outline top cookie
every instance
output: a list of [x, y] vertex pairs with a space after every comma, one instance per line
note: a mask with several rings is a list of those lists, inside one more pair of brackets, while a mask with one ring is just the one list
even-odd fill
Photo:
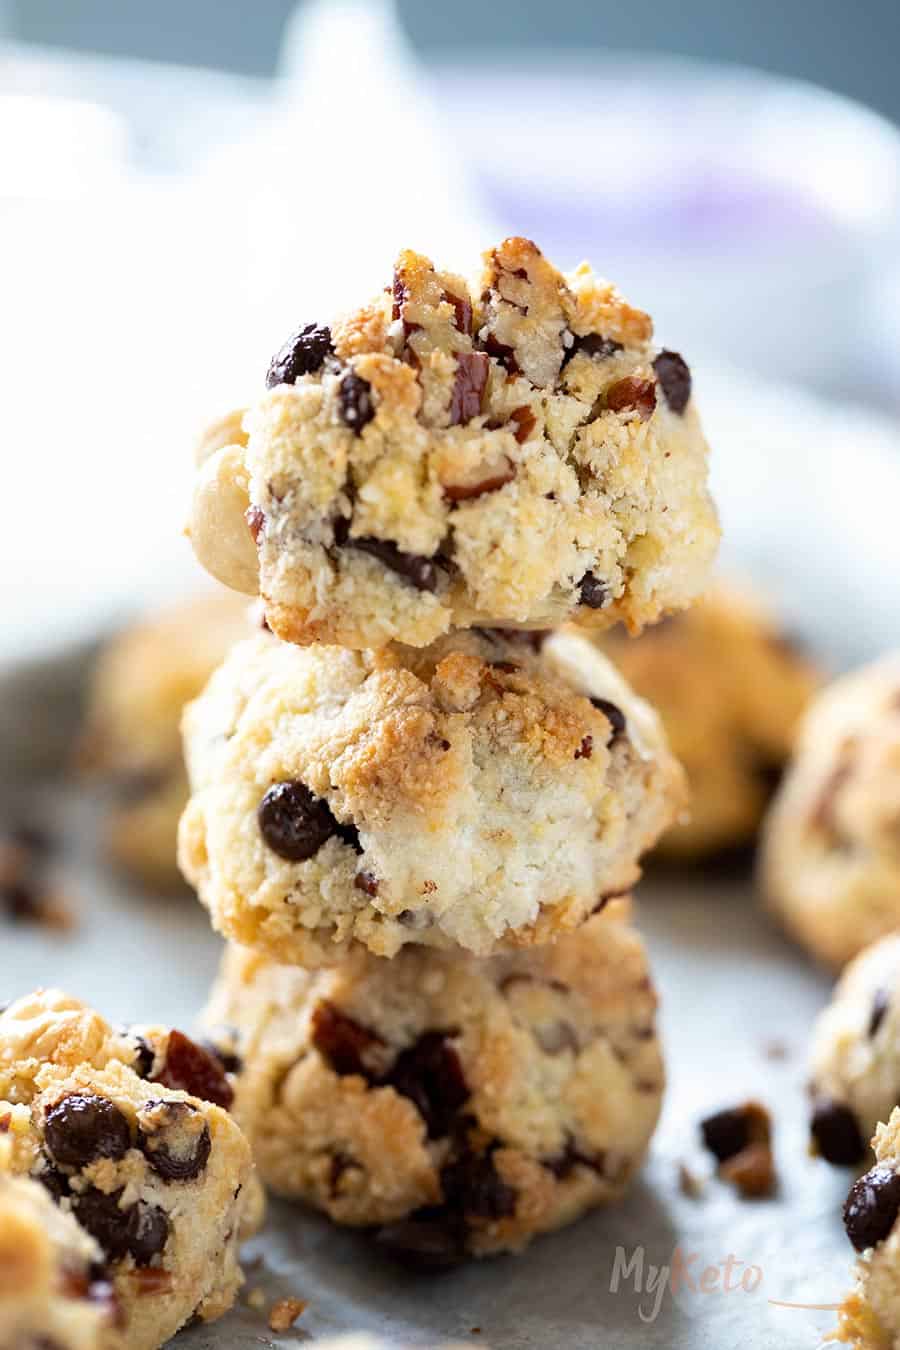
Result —
[[691, 375], [680, 355], [653, 347], [651, 321], [584, 265], [563, 276], [528, 239], [512, 238], [486, 253], [483, 273], [474, 287], [409, 250], [398, 257], [392, 290], [330, 326], [304, 325], [272, 359], [265, 393], [245, 418], [241, 432], [232, 416], [203, 441], [189, 532], [199, 559], [219, 579], [240, 590], [263, 593], [269, 626], [286, 641], [375, 649], [392, 640], [423, 647], [456, 626], [551, 627], [568, 618], [597, 628], [624, 621], [632, 631], [690, 603], [705, 583], [718, 538], [716, 515], [707, 490], [707, 448], [691, 396]]

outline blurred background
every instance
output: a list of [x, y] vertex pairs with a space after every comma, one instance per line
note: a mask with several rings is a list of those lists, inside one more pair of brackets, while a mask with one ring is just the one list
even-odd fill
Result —
[[[543, 0], [457, 0], [451, 7], [391, 0], [157, 0], [152, 7], [116, 0], [0, 0], [0, 360], [4, 374], [3, 458], [7, 508], [0, 538], [3, 617], [0, 658], [21, 656], [103, 627], [143, 603], [200, 583], [180, 530], [189, 488], [191, 439], [204, 420], [244, 401], [258, 386], [271, 353], [298, 321], [324, 317], [385, 284], [396, 249], [408, 244], [468, 273], [485, 245], [510, 232], [529, 234], [564, 268], [586, 256], [655, 317], [659, 339], [690, 357], [714, 452], [714, 479], [726, 526], [726, 560], [764, 578], [791, 618], [827, 596], [837, 612], [857, 611], [853, 654], [882, 645], [897, 604], [883, 577], [896, 575], [900, 386], [900, 94], [895, 71], [900, 15], [896, 0], [793, 0], [624, 7], [597, 0], [550, 6]], [[839, 660], [851, 655], [839, 630], [832, 641]]]

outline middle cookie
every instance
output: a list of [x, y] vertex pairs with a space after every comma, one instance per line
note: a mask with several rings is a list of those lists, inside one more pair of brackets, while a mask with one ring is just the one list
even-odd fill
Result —
[[544, 640], [475, 630], [449, 636], [424, 651], [395, 646], [376, 653], [322, 647], [296, 648], [264, 635], [238, 645], [185, 715], [184, 735], [192, 795], [180, 827], [179, 862], [225, 936], [286, 962], [312, 965], [340, 959], [354, 941], [385, 957], [409, 942], [486, 954], [497, 948], [542, 943], [582, 923], [605, 895], [625, 893], [639, 876], [638, 860], [670, 823], [684, 798], [683, 774], [670, 754], [656, 713], [634, 695], [607, 660], [577, 634], [561, 633]]

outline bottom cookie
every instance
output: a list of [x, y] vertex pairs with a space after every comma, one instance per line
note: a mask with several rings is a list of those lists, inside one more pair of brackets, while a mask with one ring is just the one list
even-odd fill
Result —
[[624, 921], [628, 904], [619, 901], [555, 945], [484, 959], [408, 946], [390, 961], [355, 951], [341, 965], [316, 972], [281, 966], [243, 948], [229, 948], [205, 1016], [213, 1039], [227, 1033], [245, 1065], [236, 1082], [235, 1113], [250, 1138], [262, 1177], [276, 1192], [308, 1201], [340, 1224], [377, 1228], [380, 1242], [420, 1266], [435, 1267], [523, 1246], [534, 1236], [572, 1222], [588, 1209], [619, 1198], [644, 1157], [659, 1114], [665, 1074], [655, 1028], [656, 999], [641, 939]]
[[839, 1314], [839, 1325], [834, 1338], [859, 1350], [893, 1350], [900, 1345], [900, 1108], [894, 1108], [887, 1123], [879, 1124], [873, 1143], [877, 1163], [851, 1187], [844, 1210], [844, 1220], [849, 1240], [860, 1254], [857, 1262], [855, 1287], [844, 1301]]

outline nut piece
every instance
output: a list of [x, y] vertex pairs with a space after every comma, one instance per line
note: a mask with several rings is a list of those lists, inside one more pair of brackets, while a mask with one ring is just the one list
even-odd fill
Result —
[[204, 460], [199, 471], [193, 495], [190, 519], [186, 530], [198, 561], [218, 580], [230, 588], [254, 597], [259, 591], [259, 565], [257, 551], [244, 514], [250, 506], [247, 474], [241, 445], [230, 444], [220, 448]]
[[198, 468], [218, 450], [229, 445], [246, 446], [249, 438], [243, 429], [243, 419], [247, 409], [239, 408], [231, 411], [208, 425], [197, 440], [194, 451], [194, 462]]

